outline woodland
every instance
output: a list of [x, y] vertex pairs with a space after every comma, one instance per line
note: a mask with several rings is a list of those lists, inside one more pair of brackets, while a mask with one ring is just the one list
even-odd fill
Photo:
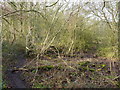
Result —
[[120, 2], [113, 1], [109, 1], [93, 2], [86, 2], [81, 0], [78, 2], [74, 2], [65, 0], [61, 0], [51, 1], [45, 0], [44, 2], [40, 1], [41, 2], [0, 2], [0, 22], [1, 22], [0, 26], [1, 30], [0, 31], [1, 35], [0, 37], [1, 43], [2, 71], [3, 75], [2, 76], [2, 87], [5, 88], [120, 88], [120, 71], [119, 48], [119, 44], [120, 38], [119, 40], [120, 22]]

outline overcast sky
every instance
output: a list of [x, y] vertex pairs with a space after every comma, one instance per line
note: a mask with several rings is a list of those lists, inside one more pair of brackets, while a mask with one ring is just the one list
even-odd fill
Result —
[[[0, 0], [1, 1], [27, 1], [28, 2], [30, 1], [37, 2], [35, 1], [40, 2], [42, 1], [43, 3], [44, 1], [51, 2], [57, 1], [58, 0]], [[87, 1], [92, 2], [90, 1], [98, 2], [102, 2], [103, 0], [59, 0], [59, 1], [63, 1], [61, 2], [65, 1], [69, 2], [67, 1], [74, 2], [82, 2], [80, 1], [85, 2], [89, 2]], [[105, 0], [106, 1], [120, 1], [120, 0]]]

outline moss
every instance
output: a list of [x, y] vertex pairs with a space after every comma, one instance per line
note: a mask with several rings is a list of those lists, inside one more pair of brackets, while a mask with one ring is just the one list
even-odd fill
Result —
[[101, 71], [103, 69], [97, 69], [97, 71]]
[[80, 62], [79, 65], [79, 70], [82, 71], [89, 71], [94, 72], [96, 70], [92, 67], [95, 67], [95, 64], [93, 64], [91, 65], [89, 61], [84, 61], [86, 62]]
[[49, 70], [54, 68], [54, 66], [52, 65], [48, 65], [46, 66], [42, 66], [38, 68], [40, 69]]
[[86, 66], [91, 62], [87, 61], [84, 61], [86, 62], [80, 62], [79, 65], [82, 66]]
[[89, 71], [94, 72], [95, 70], [96, 69], [89, 68]]
[[103, 68], [105, 68], [106, 65], [104, 64], [102, 64], [98, 67]]
[[88, 68], [86, 67], [80, 67], [79, 70], [84, 72], [88, 70]]

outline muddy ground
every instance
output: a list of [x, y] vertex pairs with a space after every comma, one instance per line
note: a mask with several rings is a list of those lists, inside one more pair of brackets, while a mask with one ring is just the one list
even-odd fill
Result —
[[74, 57], [64, 56], [54, 57], [46, 55], [45, 55], [41, 57], [37, 60], [36, 58], [24, 57], [22, 55], [18, 55], [20, 56], [16, 58], [16, 61], [11, 60], [11, 62], [9, 62], [9, 60], [10, 59], [6, 60], [8, 63], [4, 63], [4, 65], [9, 65], [4, 73], [4, 79], [7, 83], [6, 87], [9, 88], [28, 88], [26, 87], [33, 88], [116, 88], [120, 87], [120, 63], [115, 59], [109, 59], [101, 57], [92, 57], [80, 56]]

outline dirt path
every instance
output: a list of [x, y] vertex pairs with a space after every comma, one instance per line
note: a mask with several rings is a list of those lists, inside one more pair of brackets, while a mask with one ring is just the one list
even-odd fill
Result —
[[[7, 76], [9, 84], [11, 88], [26, 88], [27, 86], [25, 82], [26, 81], [21, 80], [20, 77], [21, 72], [20, 71], [18, 72], [13, 72], [12, 70], [8, 69], [7, 72]], [[17, 58], [18, 59], [18, 63], [15, 65], [14, 66], [14, 67], [19, 68], [23, 66], [25, 62], [26, 59], [25, 59], [24, 55], [20, 54]]]

